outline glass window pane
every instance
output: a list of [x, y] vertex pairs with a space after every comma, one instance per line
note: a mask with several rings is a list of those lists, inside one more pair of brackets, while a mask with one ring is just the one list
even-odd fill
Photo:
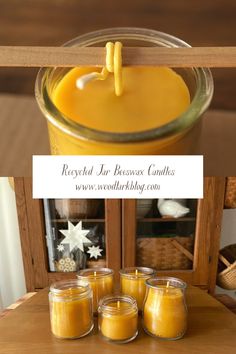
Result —
[[86, 199], [44, 199], [44, 210], [46, 234], [46, 239], [48, 255], [49, 271], [60, 272], [72, 272], [89, 267], [105, 267], [106, 263], [105, 226], [105, 213], [104, 200], [94, 199], [84, 200]]
[[197, 200], [191, 199], [168, 199], [163, 200], [151, 199], [145, 199], [141, 200], [137, 200], [136, 207], [137, 232], [136, 237], [136, 260], [137, 266], [143, 266], [150, 267], [161, 270], [180, 270], [193, 268], [193, 260], [196, 222], [197, 210]]

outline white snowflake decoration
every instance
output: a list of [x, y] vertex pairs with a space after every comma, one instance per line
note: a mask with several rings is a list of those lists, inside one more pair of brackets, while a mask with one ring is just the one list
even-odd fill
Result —
[[64, 244], [68, 244], [69, 246], [69, 251], [72, 252], [74, 248], [78, 247], [83, 253], [84, 251], [84, 244], [88, 243], [89, 244], [93, 243], [85, 236], [90, 232], [90, 230], [82, 229], [82, 221], [81, 221], [76, 225], [74, 226], [69, 220], [68, 223], [68, 230], [59, 230], [65, 237], [66, 238], [62, 241], [60, 245]]
[[57, 246], [57, 250], [61, 252], [63, 252], [65, 248], [64, 249], [64, 245], [60, 244]]
[[102, 256], [101, 253], [104, 250], [100, 249], [100, 246], [90, 246], [92, 247], [87, 247], [90, 249], [86, 252], [90, 254], [90, 258], [94, 258], [96, 259], [99, 257], [97, 256]]

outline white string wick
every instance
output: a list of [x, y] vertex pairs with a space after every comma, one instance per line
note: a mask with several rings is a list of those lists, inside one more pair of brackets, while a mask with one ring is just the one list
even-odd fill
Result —
[[88, 74], [86, 74], [82, 76], [76, 80], [76, 87], [81, 90], [83, 90], [88, 82], [92, 81], [97, 79], [98, 73], [94, 72]]
[[122, 59], [121, 52], [122, 44], [119, 42], [113, 43], [109, 41], [106, 45], [106, 65], [101, 72], [93, 72], [83, 75], [76, 80], [76, 87], [82, 91], [88, 83], [95, 80], [105, 80], [108, 76], [109, 72], [112, 73], [114, 72], [115, 90], [116, 96], [120, 96], [122, 92], [122, 77], [121, 73], [122, 67]]

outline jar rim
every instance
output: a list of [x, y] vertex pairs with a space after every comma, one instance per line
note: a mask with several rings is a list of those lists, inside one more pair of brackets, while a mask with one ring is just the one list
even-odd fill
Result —
[[[119, 271], [120, 275], [126, 277], [130, 279], [145, 278], [153, 276], [155, 274], [155, 270], [153, 268], [145, 267], [141, 267], [137, 266], [139, 267], [130, 267], [124, 268]], [[135, 272], [136, 270], [142, 272], [139, 274], [135, 274]]]
[[[160, 139], [182, 132], [191, 127], [208, 107], [211, 101], [213, 93], [213, 80], [211, 72], [208, 68], [191, 68], [196, 77], [197, 87], [195, 94], [191, 102], [186, 111], [177, 117], [172, 121], [159, 127], [138, 132], [126, 133], [116, 133], [99, 130], [87, 127], [72, 120], [61, 112], [55, 105], [51, 99], [47, 87], [47, 83], [51, 75], [56, 68], [41, 68], [38, 73], [35, 86], [35, 94], [39, 107], [50, 123], [70, 136], [84, 140], [102, 141], [104, 142], [129, 143]], [[103, 40], [119, 40], [131, 38], [138, 40], [148, 41], [153, 44], [157, 42], [163, 46], [176, 47], [190, 47], [190, 45], [176, 37], [162, 32], [149, 29], [133, 27], [114, 27], [91, 32], [84, 34], [73, 39], [64, 44], [64, 46], [88, 46]]]
[[[71, 279], [67, 280], [63, 280], [52, 283], [49, 290], [49, 295], [55, 295], [59, 302], [61, 298], [65, 299], [74, 300], [88, 296], [92, 291], [90, 286], [89, 283], [83, 280], [74, 279]], [[78, 292], [64, 293], [68, 290], [71, 290], [72, 289], [78, 289], [82, 290]]]
[[[168, 284], [176, 289], [177, 288], [184, 290], [187, 288], [187, 283], [182, 280], [178, 278], [172, 277], [166, 277], [162, 276], [164, 277], [153, 277], [146, 280], [146, 285], [149, 289], [150, 288], [156, 289], [161, 291], [165, 291], [165, 288], [160, 287], [167, 284], [168, 281], [170, 283]], [[172, 289], [173, 288], [170, 288], [170, 292]]]
[[[134, 309], [138, 312], [137, 300], [132, 297], [133, 296], [116, 294], [117, 295], [107, 295], [102, 298], [99, 302], [98, 311], [98, 313], [104, 313], [108, 315], [124, 314], [128, 314], [134, 311]], [[121, 308], [109, 306], [109, 303], [115, 302], [117, 301], [124, 302], [130, 305], [126, 308]]]
[[[88, 278], [93, 281], [93, 280], [100, 279], [105, 277], [110, 276], [114, 274], [114, 272], [113, 270], [109, 268], [105, 268], [101, 267], [102, 268], [96, 267], [92, 268], [88, 268], [80, 270], [77, 274], [77, 278], [82, 280], [83, 279]], [[96, 274], [93, 273], [97, 272], [96, 273]], [[102, 273], [99, 273], [100, 272]]]

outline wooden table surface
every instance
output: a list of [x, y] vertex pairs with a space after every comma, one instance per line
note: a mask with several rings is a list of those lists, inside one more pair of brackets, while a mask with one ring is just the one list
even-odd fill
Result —
[[190, 354], [231, 354], [235, 353], [236, 343], [236, 316], [220, 303], [203, 291], [197, 288], [192, 287], [187, 290], [187, 300], [189, 311], [189, 318], [188, 331], [183, 339], [176, 341], [164, 341], [153, 338], [145, 334], [141, 328], [137, 338], [131, 343], [124, 345], [119, 345], [108, 343], [98, 336], [96, 327], [91, 334], [86, 337], [76, 340], [61, 340], [54, 338], [50, 331], [48, 300], [47, 294], [49, 290], [45, 289], [35, 295], [4, 317], [0, 319], [0, 354], [73, 354], [77, 353], [108, 354], [121, 354], [125, 353], [130, 354], [152, 353], [165, 354], [173, 353]]
[[[49, 148], [46, 121], [37, 106], [35, 99], [30, 96], [1, 94], [0, 97], [1, 117], [0, 122], [0, 176], [31, 176], [32, 172], [31, 168], [32, 154], [49, 154]], [[203, 124], [202, 135], [200, 141], [199, 153], [204, 154], [205, 160], [205, 167], [204, 171], [206, 176], [223, 176], [236, 175], [236, 165], [235, 161], [236, 141], [235, 137], [236, 125], [236, 111], [209, 110], [206, 114], [203, 120]]]

